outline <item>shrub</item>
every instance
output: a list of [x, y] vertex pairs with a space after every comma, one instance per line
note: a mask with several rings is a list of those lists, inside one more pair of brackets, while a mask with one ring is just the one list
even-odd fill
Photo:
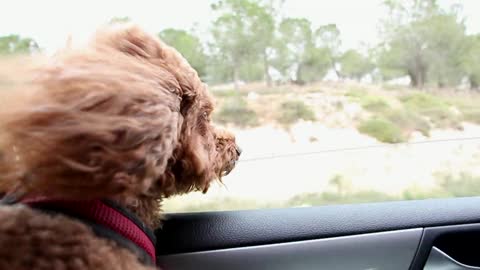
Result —
[[360, 88], [352, 88], [345, 94], [347, 97], [356, 98], [360, 98], [366, 96], [368, 93], [366, 89]]
[[258, 120], [257, 115], [254, 111], [249, 108], [247, 103], [243, 97], [237, 96], [235, 97], [231, 97], [227, 99], [218, 112], [219, 113], [214, 114], [214, 121], [223, 124], [233, 124], [241, 127], [245, 127], [254, 126], [258, 125]]
[[272, 87], [270, 88], [262, 88], [255, 91], [254, 92], [260, 95], [272, 95], [283, 94], [287, 94], [292, 91], [290, 90], [292, 89], [282, 88], [276, 88]]
[[451, 105], [455, 106], [461, 113], [464, 121], [467, 121], [473, 123], [480, 124], [480, 109], [478, 105], [480, 102], [480, 95], [476, 94], [468, 95], [451, 96], [448, 101]]
[[389, 104], [384, 98], [375, 96], [365, 96], [362, 98], [360, 98], [360, 102], [363, 108], [366, 110], [373, 112], [383, 112], [391, 108]]
[[450, 175], [445, 175], [439, 178], [439, 186], [454, 197], [459, 197], [478, 196], [480, 193], [480, 177], [476, 177], [466, 173], [462, 173], [457, 177]]
[[281, 104], [278, 112], [277, 119], [278, 122], [285, 125], [290, 125], [301, 119], [308, 121], [308, 120], [315, 121], [315, 114], [312, 109], [307, 106], [304, 102], [300, 101], [288, 101]]
[[335, 175], [329, 180], [329, 186], [330, 186], [335, 189], [337, 194], [342, 195], [346, 194], [351, 188], [351, 182], [343, 176], [339, 174]]
[[443, 198], [452, 197], [449, 193], [444, 190], [440, 188], [429, 190], [427, 190], [415, 187], [411, 187], [407, 189], [402, 193], [402, 199], [407, 200], [419, 200], [428, 199], [439, 198]]
[[211, 90], [211, 92], [215, 97], [220, 98], [233, 98], [237, 97], [246, 96], [247, 94], [247, 92], [238, 90], [230, 89], [226, 89], [222, 90]]
[[432, 123], [437, 127], [443, 128], [444, 127], [458, 127], [461, 121], [459, 117], [455, 115], [451, 109], [449, 104], [440, 98], [435, 96], [424, 93], [414, 93], [400, 98], [404, 105], [410, 112], [419, 114], [420, 115], [429, 118]]
[[391, 122], [399, 126], [401, 130], [403, 130], [404, 134], [409, 134], [413, 131], [417, 131], [421, 132], [425, 136], [429, 136], [430, 130], [430, 124], [425, 119], [418, 115], [414, 113], [408, 111], [400, 110], [390, 110], [383, 115]]
[[386, 119], [382, 118], [374, 118], [362, 122], [357, 129], [362, 133], [371, 136], [382, 142], [389, 143], [398, 143], [403, 142], [407, 139], [403, 135], [401, 129], [397, 125]]
[[474, 110], [464, 110], [463, 112], [464, 118], [466, 121], [478, 124], [480, 124], [480, 110], [478, 109]]
[[403, 86], [404, 85], [387, 84], [382, 84], [382, 89], [388, 91], [405, 91], [407, 87]]
[[420, 111], [435, 108], [448, 109], [448, 104], [441, 99], [432, 95], [431, 95], [424, 93], [415, 93], [407, 95], [401, 97], [400, 99], [407, 108], [416, 111]]
[[237, 198], [218, 198], [214, 200], [210, 199], [200, 200], [185, 200], [187, 201], [173, 203], [168, 201], [166, 202], [165, 209], [170, 212], [193, 212], [214, 211], [237, 210], [245, 209], [266, 208], [269, 206], [263, 203], [253, 200], [245, 200]]
[[386, 99], [382, 97], [368, 94], [367, 90], [360, 88], [354, 88], [348, 91], [345, 95], [351, 99], [352, 101], [357, 102], [366, 110], [373, 112], [381, 112], [389, 109], [390, 105]]
[[373, 191], [358, 191], [344, 195], [333, 192], [311, 193], [300, 194], [295, 196], [286, 202], [286, 206], [290, 207], [306, 205], [311, 206], [316, 206], [336, 204], [366, 203], [375, 202], [381, 202], [395, 200], [399, 198], [397, 198], [381, 192]]
[[450, 174], [438, 174], [437, 177], [438, 187], [430, 190], [426, 190], [413, 187], [408, 189], [403, 192], [403, 198], [406, 200], [421, 199], [440, 198], [457, 197], [461, 197], [478, 196], [480, 193], [480, 177], [476, 175], [476, 177], [466, 173], [463, 173], [456, 177], [455, 177]]

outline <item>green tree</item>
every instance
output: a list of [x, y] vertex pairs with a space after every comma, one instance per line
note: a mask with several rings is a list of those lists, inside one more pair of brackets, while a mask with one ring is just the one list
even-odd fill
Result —
[[369, 59], [361, 54], [355, 50], [348, 50], [339, 58], [339, 62], [341, 66], [341, 73], [340, 71], [341, 76], [354, 79], [359, 80], [367, 74], [373, 70], [374, 66], [369, 60]]
[[302, 66], [309, 50], [311, 51], [313, 47], [312, 37], [311, 24], [307, 19], [301, 18], [287, 18], [280, 23], [278, 31], [279, 35], [275, 45], [275, 51], [274, 66], [284, 77], [288, 78], [294, 76], [296, 81], [302, 81]]
[[468, 77], [471, 89], [479, 89], [480, 85], [480, 35], [476, 35], [474, 36], [469, 36], [466, 41], [467, 49], [467, 53], [464, 54], [462, 63], [465, 71]]
[[208, 55], [208, 64], [206, 67], [206, 72], [207, 76], [206, 80], [210, 83], [223, 83], [231, 81], [233, 77], [232, 74], [232, 69], [230, 68], [229, 59], [224, 55], [218, 52], [218, 50], [211, 50]]
[[461, 77], [460, 70], [463, 39], [465, 35], [465, 27], [456, 12], [441, 9], [436, 0], [410, 0], [406, 1], [394, 0], [388, 0], [384, 2], [389, 9], [389, 19], [383, 23], [383, 34], [386, 41], [381, 45], [378, 63], [384, 78], [388, 79], [393, 77], [405, 75], [410, 76], [412, 87], [422, 87], [428, 82], [434, 82], [439, 85], [454, 84], [458, 82]]
[[330, 66], [330, 55], [327, 48], [319, 48], [315, 46], [311, 24], [307, 19], [301, 18], [287, 18], [280, 23], [278, 31], [279, 35], [276, 42], [275, 51], [275, 56], [272, 62], [274, 67], [286, 78], [288, 78], [298, 83], [304, 83], [322, 79]]
[[39, 50], [39, 46], [33, 39], [20, 37], [19, 35], [9, 35], [0, 37], [0, 55], [21, 54], [27, 54]]
[[440, 87], [458, 85], [465, 74], [462, 62], [464, 54], [468, 51], [466, 41], [466, 30], [463, 22], [459, 21], [456, 14], [444, 14], [434, 16], [423, 22], [428, 30], [425, 34], [428, 46], [427, 56], [430, 66], [427, 74], [429, 81], [436, 84]]
[[166, 43], [173, 47], [181, 53], [187, 60], [197, 72], [203, 78], [206, 74], [207, 56], [204, 49], [203, 45], [199, 38], [195, 35], [184, 30], [174, 29], [168, 28], [159, 33], [159, 37]]
[[319, 27], [315, 32], [315, 45], [317, 48], [321, 48], [325, 49], [328, 53], [328, 57], [332, 68], [340, 78], [340, 75], [337, 69], [337, 63], [341, 54], [340, 49], [341, 43], [340, 32], [335, 24], [329, 24], [325, 25]]
[[[263, 59], [264, 77], [269, 87], [271, 85], [272, 81], [269, 70], [270, 70], [270, 67], [273, 67], [272, 60], [275, 50], [276, 40], [275, 33], [278, 27], [278, 26], [282, 19], [281, 11], [282, 11], [285, 0], [260, 0], [264, 5], [267, 11], [271, 18], [272, 19], [268, 18], [269, 26], [274, 28], [269, 30], [268, 40], [267, 43], [268, 45], [264, 51], [263, 55]], [[271, 24], [273, 21], [273, 25]]]
[[273, 41], [274, 27], [274, 20], [267, 7], [267, 5], [260, 1], [250, 0], [221, 0], [212, 5], [212, 9], [219, 14], [213, 25], [212, 32], [213, 39], [212, 48], [213, 53], [222, 55], [218, 58], [225, 60], [224, 68], [230, 70], [231, 78], [234, 82], [237, 89], [238, 87], [238, 82], [242, 77], [242, 71], [248, 70], [251, 64], [257, 62], [262, 62], [265, 81], [270, 82], [270, 77], [268, 72], [269, 62], [268, 49], [271, 45]]

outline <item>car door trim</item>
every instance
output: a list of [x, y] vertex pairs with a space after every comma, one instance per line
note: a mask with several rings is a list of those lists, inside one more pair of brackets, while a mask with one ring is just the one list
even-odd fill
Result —
[[188, 253], [163, 256], [158, 259], [159, 265], [167, 269], [189, 270], [198, 269], [209, 269], [214, 270], [218, 269], [241, 270], [274, 269], [278, 270], [297, 269], [331, 269], [380, 269], [403, 270], [408, 269], [413, 259], [422, 234], [423, 228], [387, 232], [366, 234], [350, 236], [275, 244]]

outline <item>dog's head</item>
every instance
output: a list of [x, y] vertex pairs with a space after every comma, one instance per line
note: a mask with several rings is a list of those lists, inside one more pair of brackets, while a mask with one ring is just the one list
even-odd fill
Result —
[[33, 95], [24, 106], [17, 107], [14, 113], [4, 113], [0, 117], [3, 123], [0, 136], [3, 151], [0, 161], [0, 191], [17, 187], [27, 193], [69, 197], [156, 199], [195, 190], [206, 191], [212, 180], [221, 178], [232, 170], [241, 153], [232, 134], [214, 127], [210, 119], [214, 106], [212, 98], [196, 73], [179, 53], [156, 38], [135, 27], [128, 26], [99, 32], [91, 45], [86, 49], [60, 53], [50, 63], [36, 71], [36, 78], [31, 85]]

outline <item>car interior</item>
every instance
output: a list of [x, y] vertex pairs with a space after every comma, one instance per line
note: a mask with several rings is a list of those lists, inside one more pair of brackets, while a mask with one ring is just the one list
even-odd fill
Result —
[[390, 202], [286, 209], [255, 210], [224, 212], [169, 214], [163, 228], [157, 231], [158, 240], [157, 247], [159, 265], [167, 269], [396, 269], [418, 270], [423, 269], [480, 269], [480, 258], [474, 248], [480, 238], [480, 197], [455, 199], [433, 199], [417, 201]]

